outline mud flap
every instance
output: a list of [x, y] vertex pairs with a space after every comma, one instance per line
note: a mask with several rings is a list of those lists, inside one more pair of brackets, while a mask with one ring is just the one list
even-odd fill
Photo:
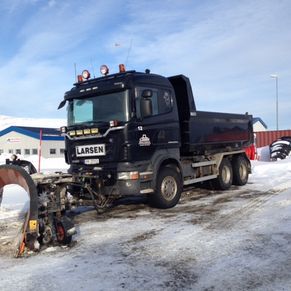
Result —
[[14, 184], [21, 186], [28, 194], [30, 198], [30, 206], [25, 218], [21, 231], [17, 239], [17, 243], [15, 256], [18, 257], [22, 255], [26, 247], [32, 250], [35, 249], [39, 232], [38, 217], [38, 196], [36, 187], [32, 179], [28, 173], [22, 168], [18, 166], [12, 165], [0, 165], [0, 202], [1, 204], [3, 193], [3, 188], [5, 185]]

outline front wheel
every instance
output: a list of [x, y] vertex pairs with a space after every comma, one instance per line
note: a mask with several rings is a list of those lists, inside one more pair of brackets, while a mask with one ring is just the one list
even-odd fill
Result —
[[60, 222], [59, 221], [56, 225], [56, 232], [57, 240], [60, 244], [65, 245], [67, 245], [71, 243], [72, 239], [72, 235], [68, 235], [66, 232], [64, 225]]
[[155, 207], [165, 209], [174, 207], [178, 203], [181, 196], [182, 190], [182, 181], [180, 173], [178, 172], [176, 168], [168, 167], [163, 167], [160, 171], [157, 179], [156, 190], [150, 197], [150, 203]]

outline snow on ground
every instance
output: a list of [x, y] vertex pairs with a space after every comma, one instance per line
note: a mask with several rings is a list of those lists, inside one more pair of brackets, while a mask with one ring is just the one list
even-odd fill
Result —
[[151, 209], [143, 200], [131, 204], [125, 203], [99, 216], [93, 211], [85, 212], [74, 218], [79, 233], [75, 237], [75, 245], [69, 248], [50, 247], [38, 254], [26, 258], [14, 259], [5, 254], [1, 254], [0, 290], [154, 290], [291, 290], [291, 158], [276, 162], [252, 161], [253, 173], [250, 177], [248, 184], [243, 187], [232, 187], [229, 191], [221, 192], [204, 189], [187, 189], [178, 205], [171, 209], [165, 210]]

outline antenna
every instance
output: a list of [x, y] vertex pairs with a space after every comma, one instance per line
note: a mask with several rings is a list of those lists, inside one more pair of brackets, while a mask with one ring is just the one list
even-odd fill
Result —
[[130, 43], [128, 50], [126, 59], [125, 64], [127, 68], [128, 61], [132, 47], [132, 40], [131, 38]]
[[77, 81], [77, 74], [76, 63], [74, 63], [74, 67], [75, 77], [75, 81]]
[[92, 58], [90, 58], [91, 67], [92, 69], [94, 79], [95, 77], [95, 73], [93, 63]]

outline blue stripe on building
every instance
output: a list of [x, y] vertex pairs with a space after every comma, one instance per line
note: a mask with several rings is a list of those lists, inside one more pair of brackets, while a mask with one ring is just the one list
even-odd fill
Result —
[[40, 132], [42, 129], [42, 140], [47, 141], [63, 141], [64, 137], [60, 135], [60, 131], [58, 129], [52, 128], [29, 127], [20, 126], [11, 126], [1, 131], [0, 132], [0, 137], [14, 131], [15, 132], [34, 138], [39, 140], [40, 138]]

